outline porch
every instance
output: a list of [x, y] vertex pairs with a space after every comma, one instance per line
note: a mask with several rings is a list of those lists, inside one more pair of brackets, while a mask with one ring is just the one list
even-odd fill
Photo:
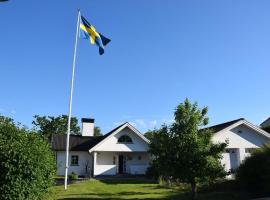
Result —
[[126, 174], [138, 175], [145, 174], [146, 171], [149, 165], [149, 154], [146, 152], [108, 152], [100, 151], [98, 152], [93, 152], [93, 176], [101, 176], [105, 175], [105, 176], [109, 175]]

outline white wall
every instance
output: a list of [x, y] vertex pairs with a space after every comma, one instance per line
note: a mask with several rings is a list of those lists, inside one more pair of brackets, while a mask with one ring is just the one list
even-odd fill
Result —
[[[133, 174], [145, 174], [147, 167], [148, 169], [149, 163], [149, 157], [148, 153], [144, 152], [145, 153], [135, 153], [115, 152], [97, 152], [96, 162], [94, 166], [94, 176], [101, 175], [114, 175], [118, 173], [118, 155], [122, 155], [126, 157], [126, 173]], [[141, 160], [138, 159], [139, 156], [141, 156]], [[132, 158], [132, 160], [129, 160], [128, 157]], [[115, 163], [114, 160], [114, 156], [115, 158]]]
[[114, 165], [113, 160], [114, 155], [116, 157], [118, 156], [113, 152], [98, 152], [96, 155], [96, 162], [94, 166], [94, 176], [101, 175], [115, 175], [117, 172], [117, 163], [116, 160]]
[[[104, 143], [102, 143], [94, 150], [98, 151], [115, 152], [119, 151], [122, 152], [147, 152], [148, 148], [148, 144], [144, 141], [131, 130], [128, 128], [126, 128], [124, 129], [112, 137], [104, 141]], [[123, 144], [117, 143], [119, 137], [123, 136], [121, 135], [127, 135], [132, 138], [133, 143], [131, 144]]]
[[[86, 175], [86, 169], [85, 171], [87, 161], [90, 169], [90, 172], [88, 173], [91, 173], [92, 167], [92, 160], [91, 156], [88, 152], [76, 151], [70, 151], [69, 154], [69, 171], [68, 169], [69, 174], [72, 172], [74, 172], [79, 175], [83, 176]], [[64, 151], [58, 151], [56, 152], [57, 166], [57, 175], [64, 176], [65, 174], [65, 164], [66, 152]], [[77, 166], [72, 166], [70, 165], [71, 161], [71, 156], [74, 155], [78, 155], [79, 157], [79, 165]]]
[[[149, 163], [149, 154], [147, 153], [133, 153], [129, 154], [123, 154], [127, 157], [126, 166], [126, 173], [135, 174], [145, 174], [147, 167], [148, 169]], [[139, 160], [138, 156], [141, 156], [141, 160]], [[133, 160], [129, 160], [128, 157], [131, 157], [132, 159]]]
[[218, 133], [213, 136], [213, 141], [214, 143], [225, 142], [227, 139], [229, 143], [226, 149], [235, 150], [235, 155], [232, 155], [232, 152], [228, 153], [223, 153], [222, 165], [223, 164], [225, 164], [225, 168], [228, 172], [231, 169], [235, 168], [234, 166], [238, 167], [243, 160], [248, 156], [250, 155], [249, 153], [245, 153], [245, 149], [248, 148], [258, 148], [269, 141], [269, 139], [264, 136], [260, 134], [254, 130], [243, 124], [240, 125], [227, 131], [222, 131]]

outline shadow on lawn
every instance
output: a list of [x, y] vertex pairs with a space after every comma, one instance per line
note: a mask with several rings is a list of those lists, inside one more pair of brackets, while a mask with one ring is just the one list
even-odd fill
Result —
[[106, 184], [152, 184], [157, 183], [156, 181], [144, 178], [145, 179], [128, 179], [122, 178], [124, 179], [97, 179], [100, 181]]
[[[155, 195], [164, 194], [161, 192], [120, 192], [118, 193], [104, 193], [102, 194], [98, 193], [78, 194], [69, 194], [74, 197], [65, 197], [60, 199], [65, 200], [84, 200], [88, 199], [90, 200], [97, 199], [116, 200], [126, 199], [131, 200], [135, 200], [144, 199], [149, 200], [160, 199], [164, 199], [173, 200], [180, 199], [182, 200], [189, 199], [187, 195], [183, 193], [171, 194], [164, 195], [163, 197], [156, 197]], [[145, 195], [153, 195], [155, 196], [153, 197], [145, 197]], [[78, 197], [75, 196], [79, 195], [78, 196]]]

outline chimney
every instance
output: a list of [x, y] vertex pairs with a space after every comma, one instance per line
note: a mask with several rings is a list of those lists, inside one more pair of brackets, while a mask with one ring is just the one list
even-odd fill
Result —
[[94, 119], [90, 118], [83, 118], [81, 119], [82, 123], [82, 136], [94, 136]]

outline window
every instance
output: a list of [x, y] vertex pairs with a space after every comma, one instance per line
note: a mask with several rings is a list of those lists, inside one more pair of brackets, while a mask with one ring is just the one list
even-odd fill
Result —
[[71, 158], [71, 165], [74, 166], [78, 166], [79, 164], [79, 156], [77, 155], [72, 155]]
[[127, 160], [131, 161], [129, 160], [132, 160], [132, 156], [128, 156], [127, 159]]
[[256, 149], [257, 148], [245, 148], [245, 153], [250, 153], [250, 154], [254, 152]]
[[132, 143], [132, 139], [127, 135], [125, 135], [121, 136], [118, 140], [118, 143]]
[[138, 160], [141, 160], [142, 158], [140, 154], [138, 157]]

